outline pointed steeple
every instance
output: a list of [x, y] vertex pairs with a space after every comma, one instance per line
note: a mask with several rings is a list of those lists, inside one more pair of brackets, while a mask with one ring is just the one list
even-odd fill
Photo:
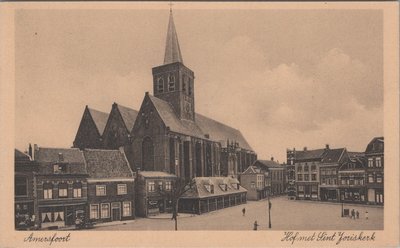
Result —
[[168, 28], [165, 51], [164, 64], [169, 64], [177, 62], [179, 62], [183, 63], [183, 61], [180, 49], [177, 35], [173, 19], [172, 9], [170, 9], [170, 13], [169, 20]]

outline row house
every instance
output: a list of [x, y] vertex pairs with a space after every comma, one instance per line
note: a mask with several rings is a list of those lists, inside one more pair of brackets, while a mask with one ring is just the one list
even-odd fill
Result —
[[135, 203], [134, 199], [135, 195], [134, 180], [135, 175], [132, 171], [123, 150], [103, 150], [85, 149], [83, 152], [86, 163], [88, 175], [87, 181], [89, 214], [90, 219], [96, 223], [101, 222], [117, 221], [134, 219], [135, 214]]
[[367, 200], [369, 204], [384, 204], [384, 137], [374, 137], [367, 146], [365, 153], [365, 158], [367, 159], [366, 174], [367, 180], [366, 184], [367, 192]]
[[34, 158], [38, 165], [38, 171], [34, 180], [34, 186], [36, 190], [37, 207], [36, 214], [36, 224], [41, 228], [55, 228], [67, 226], [75, 224], [76, 218], [86, 214], [87, 198], [87, 177], [88, 175], [83, 154], [79, 149], [47, 148], [35, 146], [33, 153]]
[[[34, 187], [34, 176], [37, 172], [38, 168], [37, 163], [31, 159], [31, 157], [27, 154], [15, 149], [15, 153], [14, 182], [15, 187], [14, 194], [15, 226], [16, 229], [22, 229], [31, 228], [35, 224], [36, 212], [37, 211], [35, 201], [36, 197]], [[32, 148], [30, 146], [30, 151]]]
[[173, 184], [176, 179], [175, 175], [164, 172], [152, 171], [139, 171], [138, 174], [136, 184], [136, 212], [137, 216], [146, 217], [157, 215], [164, 212], [170, 213], [172, 209], [170, 194], [172, 190]]
[[193, 179], [195, 184], [179, 199], [179, 212], [197, 214], [201, 214], [226, 208], [239, 205], [246, 203], [246, 198], [247, 190], [239, 184], [239, 180], [233, 177], [197, 177]]
[[333, 149], [329, 149], [328, 144], [326, 147], [326, 152], [323, 157], [320, 166], [320, 179], [319, 192], [320, 200], [325, 201], [338, 201], [339, 197], [338, 180], [338, 176], [339, 170], [342, 164], [349, 159], [347, 152], [345, 148]]
[[248, 200], [258, 200], [263, 199], [269, 196], [274, 196], [284, 194], [286, 189], [285, 166], [278, 163], [271, 158], [271, 160], [257, 160], [245, 171], [241, 174], [240, 179], [241, 185], [248, 190]]
[[338, 196], [338, 201], [342, 202], [359, 203], [366, 203], [367, 198], [366, 195], [366, 179], [365, 158], [361, 157], [351, 157], [340, 166], [338, 173], [338, 185], [337, 190], [339, 190], [340, 199]]

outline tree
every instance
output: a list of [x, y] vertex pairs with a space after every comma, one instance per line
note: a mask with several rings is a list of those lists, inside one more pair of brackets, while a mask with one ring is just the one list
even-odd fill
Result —
[[190, 180], [184, 178], [178, 177], [173, 181], [172, 182], [172, 186], [170, 191], [164, 190], [159, 192], [160, 194], [166, 196], [168, 200], [169, 199], [170, 199], [172, 207], [172, 216], [171, 220], [175, 220], [175, 231], [179, 230], [178, 229], [178, 213], [179, 209], [178, 208], [179, 200], [188, 190], [192, 189], [195, 184], [195, 183], [194, 179]]

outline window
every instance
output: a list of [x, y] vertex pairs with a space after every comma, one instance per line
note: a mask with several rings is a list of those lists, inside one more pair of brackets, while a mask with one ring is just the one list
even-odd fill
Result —
[[168, 80], [168, 91], [174, 91], [175, 89], [175, 77], [173, 75], [169, 75]]
[[311, 177], [312, 181], [316, 181], [316, 174], [312, 174]]
[[322, 185], [326, 185], [326, 179], [324, 178], [322, 178], [322, 182], [321, 183]]
[[60, 183], [58, 187], [59, 188], [58, 193], [59, 191], [59, 196], [60, 198], [64, 198], [68, 197], [68, 185], [65, 183]]
[[383, 179], [382, 181], [382, 175], [380, 174], [379, 173], [376, 177], [376, 182], [378, 183], [382, 183]]
[[302, 175], [303, 174], [298, 174], [298, 181], [302, 181], [303, 180]]
[[[219, 187], [220, 187], [222, 191], [227, 191], [228, 187], [227, 188], [227, 184], [220, 184]], [[257, 181], [257, 186], [259, 186], [258, 182]]]
[[154, 192], [155, 190], [155, 183], [153, 182], [148, 182], [148, 192]]
[[360, 179], [360, 185], [363, 185], [364, 184], [364, 180], [362, 179]]
[[312, 165], [311, 167], [311, 171], [316, 171], [316, 165]]
[[51, 184], [44, 184], [43, 187], [43, 191], [44, 195], [43, 198], [46, 199], [50, 199], [54, 198], [52, 196], [53, 185]]
[[345, 185], [346, 184], [346, 180], [344, 179], [341, 180], [341, 185]]
[[318, 190], [318, 186], [316, 185], [312, 185], [311, 190], [313, 192], [317, 192]]
[[21, 176], [16, 176], [15, 179], [15, 195], [18, 196], [27, 196], [27, 177]]
[[373, 158], [368, 158], [368, 167], [373, 167]]
[[300, 165], [298, 165], [297, 168], [298, 173], [302, 171], [302, 166]]
[[[211, 193], [214, 193], [214, 185], [210, 184], [206, 184], [204, 185], [207, 191]], [[253, 182], [251, 184], [253, 189], [254, 187], [255, 189], [255, 183]]]
[[182, 85], [182, 91], [185, 92], [186, 92], [186, 86], [188, 78], [185, 76], [183, 76]]
[[309, 175], [307, 174], [304, 175], [304, 180], [307, 181], [309, 181]]
[[379, 157], [377, 157], [375, 161], [376, 163], [376, 167], [382, 167], [381, 158]]
[[106, 196], [106, 186], [104, 185], [96, 185], [96, 196]]
[[123, 216], [131, 216], [131, 202], [123, 202]]
[[309, 166], [306, 164], [304, 167], [304, 171], [307, 172], [309, 171]]
[[101, 218], [109, 218], [110, 216], [110, 205], [108, 203], [104, 203], [102, 204], [101, 205]]
[[66, 165], [64, 164], [57, 164], [53, 166], [54, 174], [56, 174], [65, 173], [66, 171]]
[[335, 179], [333, 179], [333, 185], [336, 185], [337, 184], [337, 180]]
[[336, 175], [337, 174], [336, 169], [332, 169], [332, 175]]
[[327, 180], [327, 184], [330, 185], [331, 183], [331, 179], [329, 177]]
[[299, 185], [298, 187], [298, 191], [303, 192], [304, 192], [304, 186], [303, 185]]
[[82, 196], [82, 187], [81, 183], [75, 183], [73, 186], [73, 197], [76, 198], [81, 198]]
[[117, 189], [117, 193], [118, 195], [122, 195], [127, 194], [127, 185], [125, 184], [118, 184]]
[[374, 179], [373, 174], [369, 174], [368, 177], [368, 182], [370, 183], [374, 183]]
[[158, 187], [161, 192], [163, 189], [163, 182], [161, 181], [158, 182]]
[[169, 191], [172, 189], [172, 182], [170, 181], [166, 181], [165, 184], [165, 188], [168, 192]]
[[164, 89], [164, 82], [163, 78], [159, 78], [157, 82], [157, 89], [159, 93], [163, 93]]
[[90, 218], [93, 219], [98, 219], [99, 217], [99, 205], [90, 205]]

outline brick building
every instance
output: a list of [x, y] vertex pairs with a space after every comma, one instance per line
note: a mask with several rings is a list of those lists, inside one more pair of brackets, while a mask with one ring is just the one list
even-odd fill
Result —
[[368, 194], [367, 197], [369, 204], [384, 204], [384, 137], [374, 137], [370, 142], [367, 147], [365, 151], [365, 156], [367, 160], [366, 172], [367, 174], [367, 181], [366, 185]]
[[175, 175], [157, 171], [139, 171], [136, 184], [136, 212], [138, 216], [145, 217], [156, 215], [163, 213], [172, 211], [171, 199], [168, 198], [170, 193], [172, 189], [173, 181], [177, 179]]
[[[15, 216], [15, 227], [18, 229], [24, 229], [32, 227], [34, 223], [36, 216], [37, 208], [36, 197], [36, 193], [34, 187], [34, 176], [38, 169], [36, 162], [32, 160], [30, 156], [16, 149], [15, 150], [15, 168], [14, 166], [15, 178], [14, 182], [15, 190], [14, 204]], [[30, 150], [32, 149], [30, 146]]]
[[247, 168], [244, 172], [240, 174], [240, 182], [243, 187], [247, 190], [247, 200], [258, 200], [265, 199], [268, 195], [270, 191], [271, 187], [271, 182], [268, 170], [264, 170], [263, 168], [252, 165]]
[[75, 139], [73, 143], [73, 147], [81, 149], [86, 148], [98, 149], [103, 147], [103, 141], [102, 137], [108, 118], [108, 114], [88, 107], [86, 105], [78, 130]]
[[37, 204], [36, 217], [36, 224], [42, 228], [55, 228], [74, 225], [77, 216], [86, 214], [87, 194], [87, 183], [86, 179], [88, 175], [83, 154], [78, 148], [44, 148], [35, 146], [33, 152], [33, 156], [38, 165], [38, 170], [34, 182], [34, 186], [36, 189]]
[[341, 202], [360, 203], [366, 203], [367, 199], [366, 194], [366, 173], [365, 166], [366, 160], [362, 157], [354, 157], [347, 160], [342, 164], [340, 166], [338, 172], [338, 188]]
[[238, 130], [199, 114], [195, 112], [194, 72], [184, 65], [171, 12], [169, 20], [164, 61], [163, 65], [153, 68], [153, 96], [146, 92], [131, 134], [133, 138], [131, 148], [134, 167], [139, 168], [143, 171], [161, 171], [174, 174], [180, 177], [190, 178], [199, 177], [209, 177], [223, 175], [236, 175], [240, 170], [249, 166], [256, 155], [243, 136]]
[[131, 169], [123, 150], [103, 150], [85, 149], [83, 152], [86, 163], [88, 175], [87, 181], [88, 195], [89, 218], [97, 222], [119, 221], [121, 220], [134, 219], [135, 198], [134, 179], [134, 174]]

